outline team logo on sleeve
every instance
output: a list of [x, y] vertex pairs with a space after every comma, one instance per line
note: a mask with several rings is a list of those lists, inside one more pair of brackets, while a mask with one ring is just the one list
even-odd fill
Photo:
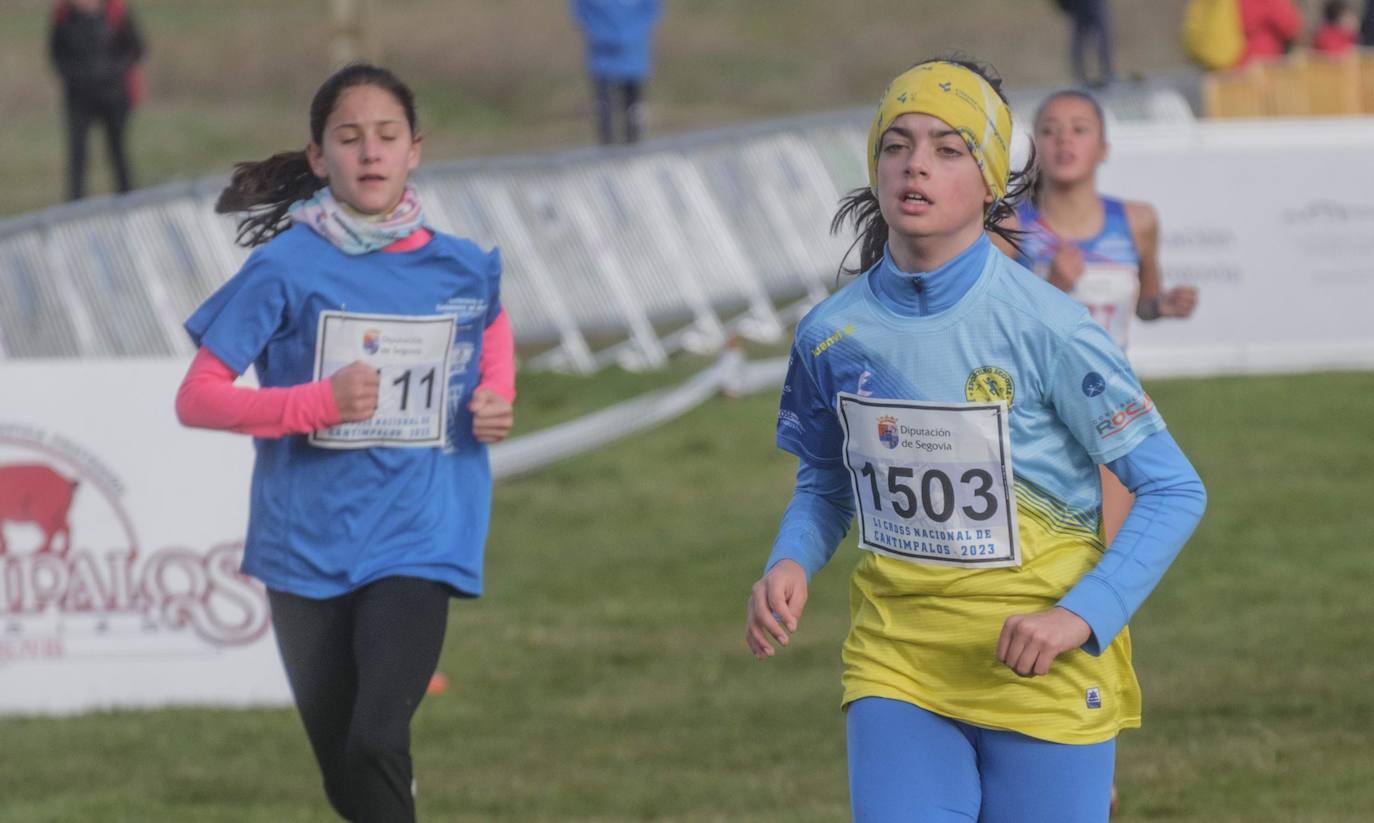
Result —
[[877, 423], [878, 440], [889, 449], [895, 449], [899, 444], [899, 435], [897, 421], [896, 417], [888, 416], [883, 416], [878, 418]]
[[1101, 395], [1106, 389], [1106, 380], [1099, 372], [1091, 371], [1084, 376], [1081, 386], [1083, 393], [1089, 398]]
[[994, 366], [983, 366], [971, 371], [965, 385], [965, 396], [969, 402], [988, 402], [1003, 401], [1010, 408], [1013, 402], [1015, 390], [1014, 382], [1009, 372]]
[[1101, 440], [1109, 439], [1123, 432], [1138, 420], [1145, 419], [1155, 408], [1152, 399], [1146, 394], [1142, 394], [1094, 420], [1093, 425]]

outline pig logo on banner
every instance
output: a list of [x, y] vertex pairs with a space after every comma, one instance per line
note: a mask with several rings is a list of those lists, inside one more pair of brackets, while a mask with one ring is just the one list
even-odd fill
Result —
[[[240, 541], [226, 542], [204, 551], [178, 545], [146, 551], [140, 547], [134, 521], [124, 503], [124, 482], [91, 451], [63, 436], [27, 426], [0, 424], [0, 667], [21, 662], [114, 653], [203, 654], [206, 646], [227, 647], [252, 643], [268, 631], [269, 615], [264, 588], [237, 572], [243, 549]], [[153, 642], [168, 635], [185, 638], [170, 646]]]
[[0, 465], [0, 556], [8, 552], [8, 546], [5, 537], [5, 523], [34, 523], [42, 532], [43, 541], [38, 550], [41, 554], [53, 552], [58, 536], [62, 538], [61, 555], [70, 549], [71, 540], [68, 514], [78, 482], [63, 476], [49, 466], [38, 464]]

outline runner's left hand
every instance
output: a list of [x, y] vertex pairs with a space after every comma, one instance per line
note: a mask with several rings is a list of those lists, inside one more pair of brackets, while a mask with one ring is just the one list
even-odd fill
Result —
[[504, 439], [509, 433], [513, 425], [513, 408], [511, 403], [489, 389], [479, 389], [474, 395], [468, 407], [473, 416], [473, 434], [478, 441], [484, 443], [495, 443]]
[[997, 659], [1022, 676], [1036, 676], [1048, 674], [1053, 661], [1059, 654], [1082, 646], [1091, 637], [1091, 629], [1081, 617], [1062, 607], [1055, 607], [1046, 611], [1030, 614], [1012, 615], [1005, 620], [998, 642]]

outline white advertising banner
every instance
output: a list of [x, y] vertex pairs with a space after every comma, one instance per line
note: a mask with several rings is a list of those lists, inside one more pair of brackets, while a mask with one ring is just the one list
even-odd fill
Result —
[[264, 587], [239, 574], [252, 460], [252, 441], [246, 436], [181, 428], [174, 416], [174, 396], [187, 365], [186, 361], [32, 361], [0, 361], [0, 673], [0, 712], [61, 713], [102, 708], [183, 704], [245, 705], [290, 703], [290, 693], [275, 649]]
[[1333, 368], [1374, 368], [1374, 326], [1367, 318], [1374, 301], [1374, 117], [1328, 120], [1219, 122], [1163, 126], [1120, 126], [1108, 134], [1112, 153], [1100, 173], [1100, 189], [1115, 196], [1152, 203], [1160, 213], [1162, 269], [1166, 285], [1191, 284], [1200, 290], [1197, 311], [1187, 320], [1136, 321], [1131, 331], [1130, 357], [1143, 375], [1178, 375], [1306, 371]]

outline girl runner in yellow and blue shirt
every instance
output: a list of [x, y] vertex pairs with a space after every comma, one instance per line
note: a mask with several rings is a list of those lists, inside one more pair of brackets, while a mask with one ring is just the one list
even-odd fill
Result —
[[[796, 486], [763, 578], [752, 587], [745, 638], [755, 656], [767, 659], [797, 631], [810, 577], [828, 561], [856, 513], [861, 557], [851, 579], [851, 629], [843, 647], [852, 806], [856, 821], [1091, 821], [1107, 819], [1116, 733], [1139, 725], [1140, 701], [1125, 625], [1168, 567], [1202, 515], [1206, 492], [1119, 350], [1082, 307], [993, 248], [984, 229], [999, 232], [1019, 192], [1009, 190], [1010, 112], [996, 84], [973, 64], [931, 60], [897, 76], [882, 96], [869, 136], [870, 188], [851, 195], [836, 217], [862, 223], [862, 275], [809, 313], [798, 326], [778, 421], [777, 444], [800, 458]], [[1139, 496], [1131, 517], [1110, 547], [1103, 542], [1097, 464], [1105, 464]]]

